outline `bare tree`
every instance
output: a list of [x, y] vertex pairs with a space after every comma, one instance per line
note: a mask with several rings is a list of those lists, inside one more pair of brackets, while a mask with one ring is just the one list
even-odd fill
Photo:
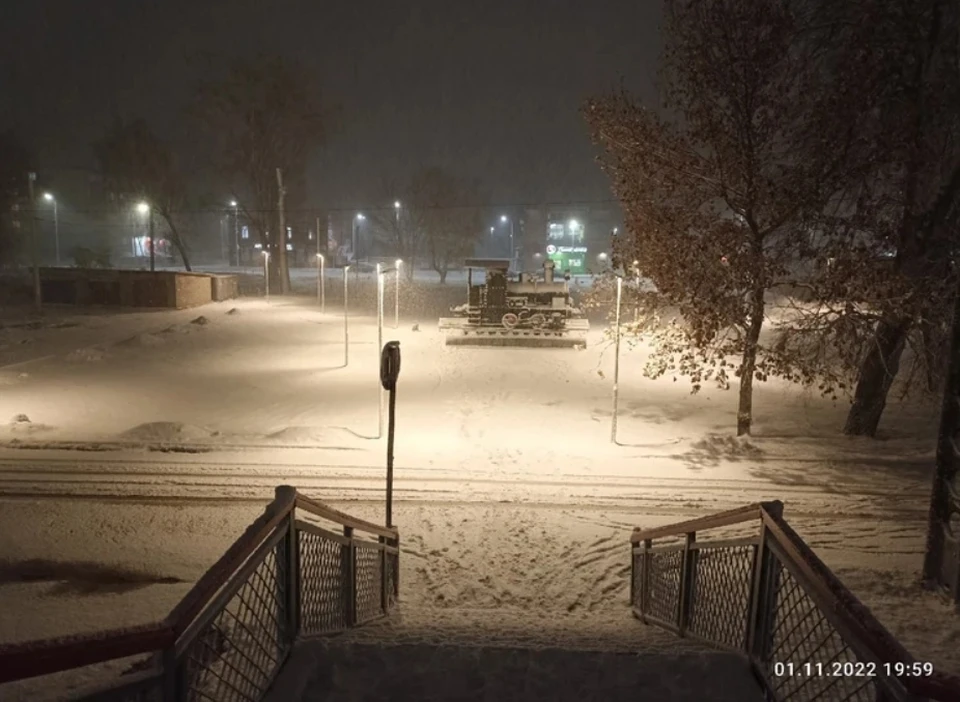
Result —
[[621, 93], [588, 102], [585, 116], [604, 153], [602, 161], [625, 212], [628, 236], [621, 238], [617, 259], [637, 266], [658, 292], [641, 297], [645, 313], [637, 331], [652, 331], [657, 349], [646, 370], [649, 375], [677, 374], [690, 376], [694, 391], [710, 379], [727, 388], [731, 373], [740, 379], [737, 434], [751, 433], [753, 382], [775, 374], [808, 383], [814, 382], [777, 343], [762, 342], [766, 294], [792, 278], [810, 255], [810, 219], [824, 210], [836, 189], [853, 135], [849, 129], [824, 129], [825, 110], [816, 105], [820, 76], [799, 37], [807, 21], [787, 0], [668, 0], [666, 8], [666, 45], [663, 74], [666, 103], [676, 114], [670, 123]]
[[23, 221], [28, 210], [26, 194], [27, 186], [27, 175], [31, 168], [31, 156], [23, 143], [12, 130], [0, 132], [0, 264], [10, 263], [16, 256], [22, 243], [21, 231], [26, 226]]
[[440, 282], [444, 284], [451, 265], [460, 262], [471, 254], [484, 229], [483, 211], [480, 207], [481, 196], [479, 184], [458, 177], [439, 168], [434, 167], [423, 170], [413, 177], [409, 190], [409, 205], [412, 217], [422, 233], [425, 251], [430, 265], [440, 276]]
[[166, 225], [172, 242], [179, 252], [186, 270], [191, 270], [188, 250], [180, 220], [186, 199], [186, 189], [184, 180], [171, 149], [158, 137], [143, 119], [126, 120], [117, 119], [104, 135], [93, 147], [106, 187], [119, 197], [130, 200], [141, 198], [148, 202], [153, 212], [161, 218]]
[[264, 248], [271, 252], [271, 276], [280, 282], [281, 292], [286, 293], [290, 288], [284, 233], [281, 229], [278, 210], [277, 169], [281, 169], [285, 185], [294, 193], [302, 188], [307, 160], [314, 149], [321, 144], [327, 133], [328, 115], [321, 110], [320, 101], [313, 88], [315, 81], [301, 65], [279, 57], [256, 57], [238, 60], [231, 65], [227, 75], [205, 81], [199, 87], [195, 111], [214, 144], [218, 169], [229, 185], [246, 219], [257, 233]]

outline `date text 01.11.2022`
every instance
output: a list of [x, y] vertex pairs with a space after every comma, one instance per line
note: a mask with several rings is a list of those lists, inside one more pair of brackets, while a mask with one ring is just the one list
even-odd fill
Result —
[[930, 677], [933, 673], [933, 664], [929, 662], [906, 662], [882, 663], [847, 661], [836, 661], [828, 663], [806, 662], [802, 663], [778, 662], [773, 663], [773, 677], [858, 677], [862, 678], [883, 677]]

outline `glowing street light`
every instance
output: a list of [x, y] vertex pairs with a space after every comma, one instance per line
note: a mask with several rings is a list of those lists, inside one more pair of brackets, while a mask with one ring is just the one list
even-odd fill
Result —
[[348, 308], [349, 304], [348, 291], [348, 284], [349, 278], [348, 274], [350, 267], [349, 265], [345, 265], [343, 270], [344, 286], [344, 367], [347, 367], [349, 358], [349, 342], [348, 319]]
[[510, 246], [510, 263], [512, 268], [515, 268], [515, 261], [514, 232], [514, 224], [513, 219], [504, 214], [500, 216], [500, 222], [504, 224], [509, 222], [510, 226], [510, 240], [509, 238]]
[[355, 260], [359, 261], [359, 252], [358, 247], [361, 223], [367, 218], [361, 213], [357, 213], [353, 219], [352, 238], [352, 250]]
[[402, 259], [398, 258], [395, 261], [396, 274], [395, 283], [395, 322], [394, 327], [396, 330], [399, 326], [399, 296], [400, 282], [401, 268], [403, 263]]
[[618, 399], [619, 361], [621, 331], [621, 309], [622, 287], [623, 278], [618, 275], [617, 280], [615, 324], [615, 346], [612, 409], [611, 442], [617, 444]]
[[317, 272], [318, 276], [317, 281], [317, 288], [318, 302], [321, 306], [321, 314], [325, 314], [325, 256], [321, 253], [316, 254], [317, 260]]
[[263, 258], [265, 289], [265, 298], [268, 302], [270, 294], [269, 265], [270, 252], [266, 250], [262, 251]]
[[239, 268], [241, 259], [240, 250], [239, 226], [238, 224], [238, 202], [235, 200], [231, 200], [229, 204], [233, 208], [234, 220], [234, 229], [235, 239], [234, 243], [236, 259], [236, 264]]
[[54, 196], [51, 193], [47, 192], [43, 196], [44, 200], [52, 203], [53, 207], [55, 231], [55, 255], [56, 265], [59, 266], [61, 262], [60, 257], [59, 227], [58, 222], [58, 203]]
[[154, 225], [154, 220], [152, 210], [150, 206], [147, 202], [139, 202], [136, 207], [137, 213], [148, 216], [149, 234], [149, 242], [150, 268], [151, 272], [155, 271], [155, 248]]
[[[377, 316], [378, 340], [376, 349], [377, 359], [379, 362], [383, 342], [384, 292], [384, 275], [382, 263], [376, 263], [377, 289]], [[384, 395], [382, 385], [378, 377], [377, 382], [378, 404], [378, 430], [377, 439], [382, 438], [384, 413], [383, 400]]]

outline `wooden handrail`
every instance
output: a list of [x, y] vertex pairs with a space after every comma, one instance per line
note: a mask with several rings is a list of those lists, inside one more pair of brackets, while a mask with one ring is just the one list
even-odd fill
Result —
[[[837, 577], [783, 518], [762, 508], [761, 517], [770, 535], [794, 566], [805, 575], [811, 587], [816, 589], [821, 598], [832, 605], [834, 613], [841, 617], [846, 628], [857, 634], [860, 641], [880, 663], [907, 664], [914, 662], [914, 658], [907, 650], [873, 615], [870, 611]], [[898, 679], [909, 692], [945, 702], [952, 700], [960, 701], [960, 678], [950, 675], [938, 674], [929, 678], [902, 677]]]
[[126, 657], [157, 651], [173, 645], [175, 638], [173, 630], [165, 624], [153, 623], [136, 627], [51, 639], [45, 639], [13, 644], [0, 645], [0, 683], [46, 675]]
[[276, 497], [266, 508], [263, 514], [255, 520], [214, 565], [209, 568], [164, 620], [164, 624], [172, 629], [178, 638], [234, 573], [281, 522], [291, 514], [297, 501], [297, 494], [294, 488], [286, 486], [276, 488]]
[[350, 516], [323, 503], [300, 494], [296, 495], [296, 506], [315, 515], [355, 529], [392, 539], [399, 539], [399, 530], [395, 527], [387, 527]]
[[745, 506], [686, 521], [644, 530], [635, 527], [630, 539], [632, 543], [639, 543], [644, 541], [672, 536], [681, 536], [688, 533], [746, 522], [760, 517], [760, 510], [766, 503], [753, 503]]

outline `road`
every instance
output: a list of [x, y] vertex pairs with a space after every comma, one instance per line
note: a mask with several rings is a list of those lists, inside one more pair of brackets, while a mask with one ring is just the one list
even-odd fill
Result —
[[[691, 515], [717, 511], [760, 500], [781, 499], [791, 515], [855, 519], [871, 518], [884, 519], [923, 518], [928, 496], [923, 489], [891, 490], [871, 488], [866, 481], [800, 484], [779, 484], [763, 480], [684, 477], [637, 477], [572, 468], [553, 474], [529, 475], [492, 470], [468, 472], [456, 468], [396, 466], [395, 499], [398, 503], [449, 505], [472, 504], [518, 504], [542, 507], [575, 507], [579, 509], [611, 509], [637, 513]], [[384, 498], [385, 471], [382, 465], [339, 465], [327, 467], [291, 460], [279, 464], [266, 453], [241, 460], [204, 455], [181, 458], [172, 453], [162, 457], [104, 456], [89, 457], [64, 452], [58, 457], [9, 456], [0, 458], [0, 499], [92, 500], [175, 504], [186, 503], [269, 502], [277, 485], [293, 484], [307, 494], [332, 502], [352, 501], [379, 502]]]

